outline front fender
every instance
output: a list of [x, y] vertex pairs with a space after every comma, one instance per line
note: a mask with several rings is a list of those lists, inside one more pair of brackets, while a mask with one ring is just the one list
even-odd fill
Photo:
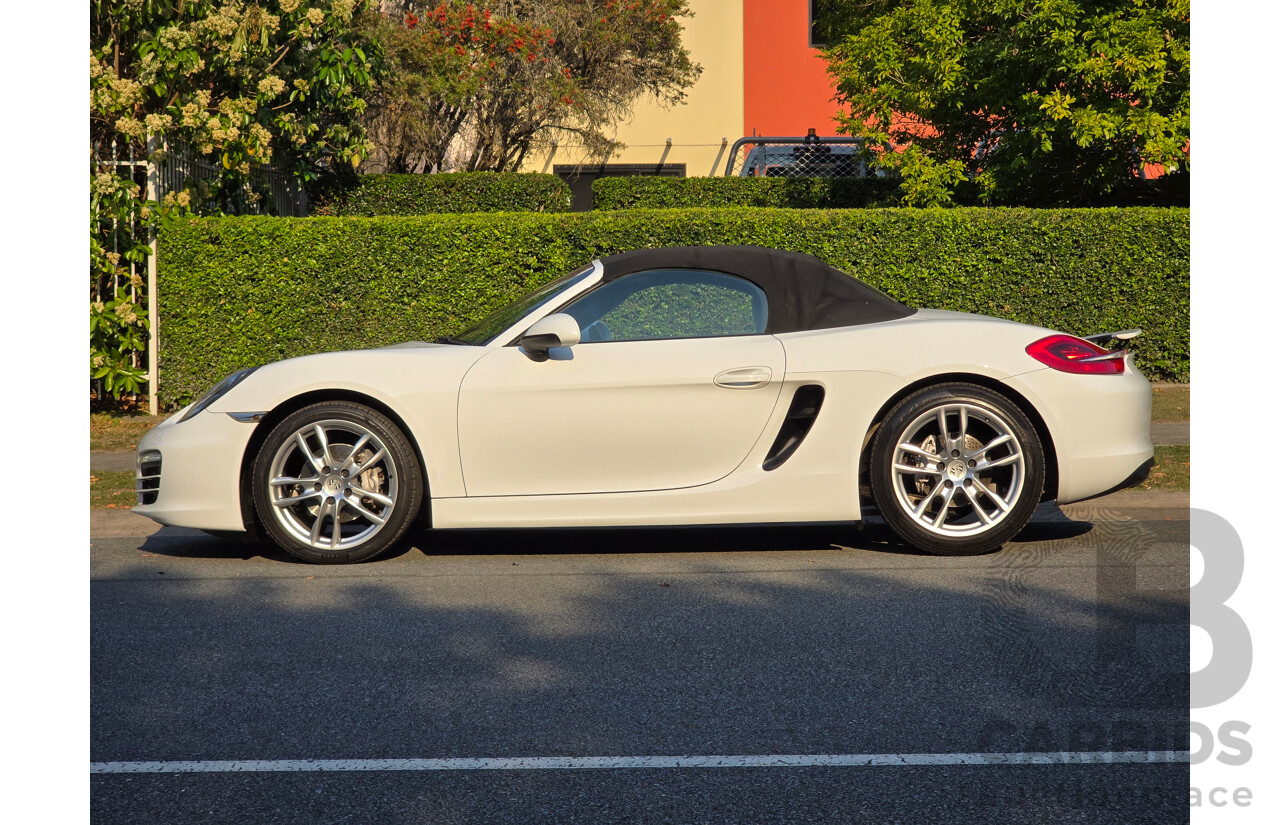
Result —
[[476, 347], [425, 347], [421, 348], [393, 348], [312, 355], [271, 364], [260, 368], [202, 414], [271, 413], [304, 396], [318, 401], [330, 393], [334, 397], [357, 395], [373, 399], [394, 413], [408, 428], [407, 436], [417, 445], [424, 461], [433, 497], [465, 496], [457, 439], [457, 393], [466, 370], [487, 350]]

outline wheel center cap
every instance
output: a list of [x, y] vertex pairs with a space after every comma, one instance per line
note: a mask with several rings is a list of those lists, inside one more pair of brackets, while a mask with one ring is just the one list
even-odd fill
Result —
[[327, 492], [332, 493], [338, 492], [343, 487], [343, 479], [336, 475], [334, 475], [327, 478], [324, 482], [324, 487]]
[[956, 460], [949, 463], [946, 471], [949, 477], [956, 479], [963, 478], [967, 472], [967, 467], [964, 461]]

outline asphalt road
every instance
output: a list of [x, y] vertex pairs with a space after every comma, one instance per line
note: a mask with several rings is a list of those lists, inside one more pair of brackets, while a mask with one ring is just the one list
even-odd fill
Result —
[[[1178, 751], [1187, 749], [1189, 552], [1185, 499], [1165, 495], [1044, 511], [1017, 541], [986, 557], [950, 559], [917, 555], [891, 542], [883, 527], [831, 527], [475, 532], [438, 533], [394, 558], [355, 567], [314, 567], [253, 547], [181, 531], [91, 540], [92, 648], [91, 761], [105, 762], [586, 756], [928, 754]], [[791, 767], [124, 774], [91, 775], [92, 821], [103, 823], [734, 822], [1174, 822], [1187, 820], [1188, 765], [1158, 761], [1152, 764], [944, 765], [860, 767]]]

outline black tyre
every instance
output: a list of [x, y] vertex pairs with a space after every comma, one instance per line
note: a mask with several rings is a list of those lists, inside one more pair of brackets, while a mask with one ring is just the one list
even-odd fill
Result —
[[905, 398], [890, 411], [871, 443], [870, 486], [878, 510], [894, 532], [906, 543], [928, 552], [943, 555], [972, 555], [994, 550], [1021, 531], [1033, 514], [1042, 496], [1045, 472], [1044, 451], [1032, 423], [1016, 405], [1000, 394], [982, 386], [956, 382], [928, 387]]
[[355, 563], [375, 558], [399, 541], [417, 516], [424, 494], [423, 474], [411, 444], [398, 427], [382, 413], [355, 402], [336, 401], [313, 404], [294, 412], [274, 427], [259, 450], [253, 473], [253, 495], [259, 521], [276, 544], [295, 557], [314, 563]]

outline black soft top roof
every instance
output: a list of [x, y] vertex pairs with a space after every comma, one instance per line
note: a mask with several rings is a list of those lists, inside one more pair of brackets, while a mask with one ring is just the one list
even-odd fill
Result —
[[636, 272], [666, 269], [699, 269], [736, 275], [754, 283], [765, 292], [769, 306], [766, 333], [772, 334], [858, 325], [897, 319], [913, 314], [916, 310], [894, 300], [812, 255], [753, 246], [690, 246], [635, 250], [602, 258], [605, 282]]

